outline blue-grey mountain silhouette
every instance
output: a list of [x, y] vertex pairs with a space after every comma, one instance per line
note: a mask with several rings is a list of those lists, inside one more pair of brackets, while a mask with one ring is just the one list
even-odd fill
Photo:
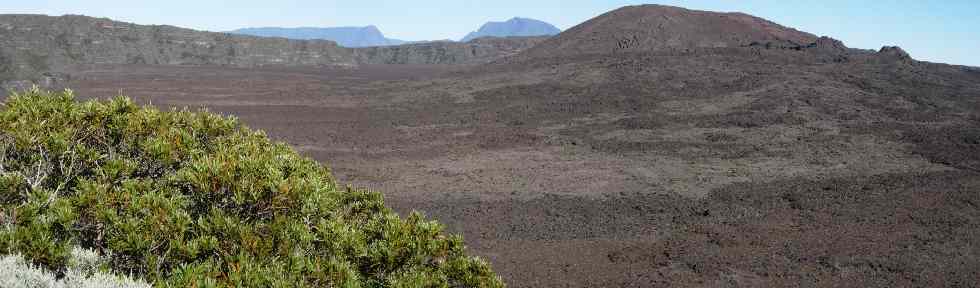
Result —
[[550, 24], [539, 20], [517, 17], [504, 22], [489, 22], [485, 24], [478, 30], [470, 33], [464, 37], [461, 41], [466, 42], [477, 38], [490, 36], [495, 37], [528, 36], [547, 36], [559, 34], [561, 30]]

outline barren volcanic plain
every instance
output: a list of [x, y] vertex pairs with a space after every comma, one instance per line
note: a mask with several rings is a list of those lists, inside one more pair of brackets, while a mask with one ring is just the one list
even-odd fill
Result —
[[635, 6], [609, 12], [514, 55], [485, 64], [449, 65], [381, 65], [237, 68], [216, 66], [120, 65], [77, 65], [67, 85], [83, 97], [110, 97], [121, 93], [160, 107], [201, 107], [240, 118], [248, 126], [257, 128], [330, 165], [340, 181], [384, 192], [388, 204], [400, 211], [418, 210], [446, 225], [450, 231], [463, 234], [469, 251], [487, 259], [511, 287], [790, 286], [878, 287], [919, 286], [976, 287], [980, 278], [980, 69], [916, 61], [894, 46], [875, 51], [851, 49], [838, 41], [801, 32], [744, 14], [702, 12], [662, 6]]

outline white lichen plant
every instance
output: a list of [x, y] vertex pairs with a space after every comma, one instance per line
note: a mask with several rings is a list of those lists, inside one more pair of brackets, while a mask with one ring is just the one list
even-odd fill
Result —
[[106, 261], [106, 257], [101, 257], [96, 251], [74, 247], [64, 276], [59, 279], [56, 273], [31, 264], [19, 254], [15, 254], [0, 256], [0, 287], [7, 288], [104, 288], [135, 288], [152, 287], [148, 283], [122, 275], [113, 275], [102, 272], [99, 268]]

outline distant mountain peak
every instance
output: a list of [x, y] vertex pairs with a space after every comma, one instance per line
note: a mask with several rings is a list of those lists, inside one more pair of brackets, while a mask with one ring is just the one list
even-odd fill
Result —
[[488, 22], [481, 26], [479, 30], [469, 33], [460, 41], [467, 42], [477, 38], [490, 36], [495, 37], [528, 36], [545, 36], [556, 35], [562, 31], [558, 28], [546, 22], [529, 18], [515, 17], [503, 22]]

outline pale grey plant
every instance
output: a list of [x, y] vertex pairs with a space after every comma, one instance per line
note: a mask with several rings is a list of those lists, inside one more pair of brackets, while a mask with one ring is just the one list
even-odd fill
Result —
[[105, 257], [100, 256], [96, 251], [75, 246], [72, 250], [67, 265], [70, 270], [87, 274], [93, 274], [99, 271], [100, 266], [107, 263], [108, 255]]
[[7, 288], [146, 288], [152, 287], [149, 283], [123, 276], [107, 274], [98, 270], [105, 260], [95, 251], [74, 247], [64, 278], [58, 279], [54, 272], [32, 265], [19, 254], [0, 256], [0, 287]]

